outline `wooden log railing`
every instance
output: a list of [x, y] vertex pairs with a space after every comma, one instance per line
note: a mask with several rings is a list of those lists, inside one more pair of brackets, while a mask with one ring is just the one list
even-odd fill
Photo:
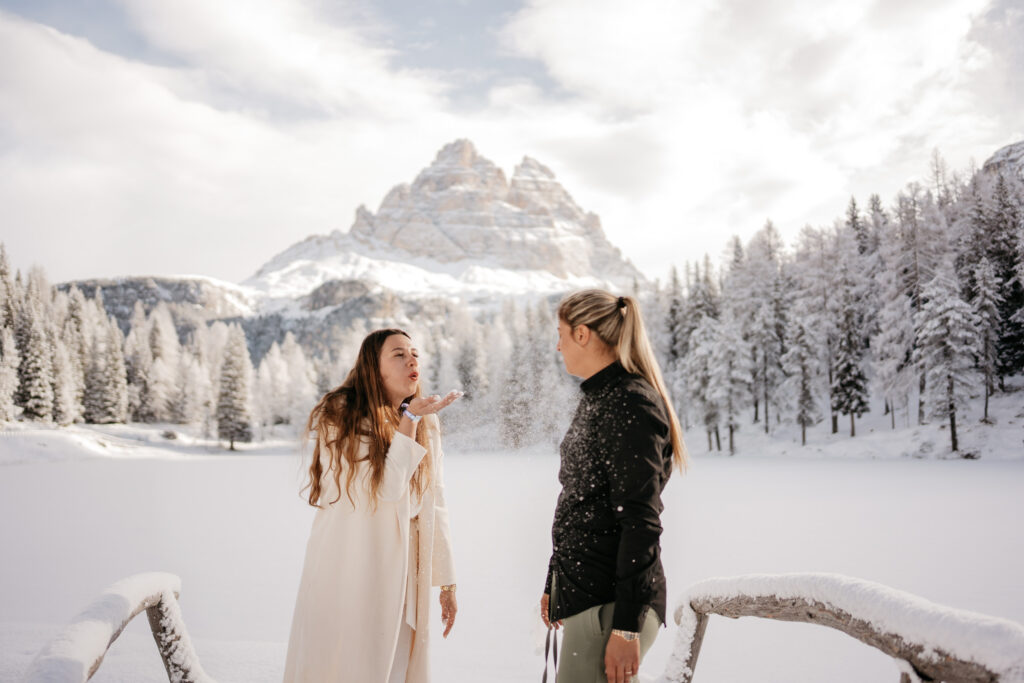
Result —
[[180, 579], [172, 574], [148, 573], [131, 576], [114, 584], [77, 616], [54, 638], [45, 646], [31, 663], [24, 679], [25, 683], [85, 683], [96, 673], [110, 647], [134, 617], [145, 611], [169, 680], [173, 683], [214, 683], [203, 670], [193, 649], [182, 619], [178, 599], [180, 592]]
[[835, 628], [895, 658], [901, 683], [917, 683], [921, 681], [945, 681], [951, 683], [1024, 683], [1024, 627], [1014, 622], [938, 605], [919, 597], [878, 584], [834, 574], [789, 574], [781, 575], [753, 575], [704, 581], [690, 586], [674, 611], [678, 629], [674, 649], [661, 680], [676, 683], [691, 683], [710, 616], [715, 614], [731, 618], [750, 616], [786, 621], [812, 623]]

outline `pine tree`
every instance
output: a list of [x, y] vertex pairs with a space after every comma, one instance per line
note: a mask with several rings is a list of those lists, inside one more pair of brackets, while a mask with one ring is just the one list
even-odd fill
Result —
[[818, 423], [821, 418], [814, 392], [814, 384], [819, 371], [819, 363], [815, 353], [816, 341], [807, 328], [804, 317], [794, 316], [790, 319], [787, 331], [787, 352], [782, 358], [783, 367], [787, 377], [785, 384], [787, 390], [792, 397], [795, 422], [801, 426], [801, 444], [806, 445], [806, 428]]
[[512, 351], [502, 394], [500, 425], [500, 433], [502, 441], [507, 447], [518, 448], [526, 443], [526, 432], [529, 428], [531, 390], [527, 383], [528, 349], [525, 341], [517, 336], [513, 342]]
[[713, 358], [718, 341], [715, 319], [703, 315], [690, 337], [690, 351], [686, 359], [686, 369], [689, 385], [693, 391], [693, 400], [698, 418], [706, 431], [709, 451], [713, 450], [712, 439], [714, 436], [718, 451], [721, 450], [719, 427], [720, 408], [712, 385]]
[[984, 378], [984, 399], [983, 422], [988, 422], [989, 399], [994, 390], [994, 381], [998, 366], [998, 344], [1000, 337], [1000, 315], [999, 306], [1002, 301], [999, 282], [988, 259], [982, 256], [974, 271], [975, 292], [971, 305], [977, 324], [978, 340], [978, 364]]
[[928, 377], [928, 401], [933, 416], [947, 419], [950, 425], [951, 447], [954, 452], [958, 451], [956, 424], [957, 412], [965, 409], [973, 378], [974, 357], [977, 353], [977, 321], [971, 308], [960, 296], [953, 275], [953, 267], [951, 262], [938, 271], [922, 292], [925, 302], [915, 320], [918, 332], [914, 361]]
[[84, 417], [87, 422], [99, 424], [126, 422], [128, 415], [128, 398], [126, 374], [123, 351], [123, 336], [114, 319], [110, 317], [99, 326], [94, 337], [90, 361], [87, 367], [84, 409]]
[[18, 386], [18, 371], [20, 360], [13, 332], [10, 328], [0, 325], [0, 422], [10, 422], [16, 418], [17, 412], [14, 399]]
[[1002, 285], [1002, 300], [999, 305], [1000, 315], [1000, 333], [997, 342], [997, 367], [1001, 388], [1005, 388], [1006, 377], [1024, 370], [1024, 322], [1016, 320], [1015, 315], [1024, 305], [1024, 283], [1015, 277], [1018, 255], [1018, 247], [1024, 211], [1020, 205], [1020, 199], [1012, 195], [1010, 182], [1001, 172], [996, 181], [989, 224], [991, 238], [989, 256], [995, 276]]
[[739, 428], [739, 418], [744, 395], [748, 395], [751, 376], [748, 351], [748, 345], [742, 337], [742, 327], [729, 306], [725, 306], [723, 310], [718, 329], [718, 339], [712, 358], [711, 388], [719, 409], [720, 417], [728, 431], [729, 451], [731, 455], [736, 453], [735, 433]]
[[854, 197], [851, 196], [846, 215], [846, 229], [852, 233], [856, 242], [858, 253], [862, 255], [868, 254], [871, 250], [871, 242], [867, 226], [862, 217]]
[[152, 396], [150, 379], [152, 372], [153, 361], [146, 314], [141, 301], [136, 301], [130, 323], [130, 329], [125, 342], [125, 362], [128, 386], [129, 408], [132, 420], [139, 422], [154, 422], [157, 418], [157, 413]]
[[30, 419], [51, 422], [53, 410], [53, 380], [52, 353], [49, 347], [43, 320], [41, 306], [30, 288], [19, 314], [20, 330], [19, 356], [21, 361], [18, 374], [18, 392], [16, 396], [16, 404], [22, 407], [24, 416]]
[[862, 333], [857, 314], [856, 301], [852, 287], [846, 286], [841, 295], [841, 315], [839, 321], [835, 371], [832, 384], [832, 408], [841, 414], [850, 416], [851, 437], [855, 436], [855, 419], [869, 410], [868, 404], [867, 379], [863, 369], [864, 346]]
[[235, 442], [248, 442], [252, 440], [250, 409], [250, 386], [251, 364], [244, 332], [240, 326], [232, 324], [221, 367], [217, 409], [218, 438], [230, 441], [230, 450], [235, 450]]
[[891, 426], [895, 430], [895, 408], [898, 398], [905, 406], [913, 380], [914, 369], [911, 359], [915, 335], [913, 324], [913, 313], [909, 297], [904, 294], [898, 273], [889, 267], [883, 267], [877, 276], [877, 290], [883, 303], [878, 313], [878, 331], [871, 339], [872, 360], [875, 371], [875, 375], [886, 401], [886, 405], [890, 413]]

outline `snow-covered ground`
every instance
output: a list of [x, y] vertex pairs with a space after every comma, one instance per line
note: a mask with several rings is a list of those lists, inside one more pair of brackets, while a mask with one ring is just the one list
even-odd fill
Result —
[[[298, 447], [287, 440], [247, 446], [241, 454], [227, 454], [207, 442], [182, 436], [170, 442], [156, 429], [132, 426], [80, 427], [58, 430], [17, 426], [0, 434], [0, 680], [17, 680], [41, 645], [115, 580], [142, 571], [167, 571], [182, 577], [182, 612], [205, 670], [219, 681], [279, 681], [305, 541], [313, 513], [297, 495], [302, 473]], [[886, 433], [879, 415], [856, 440], [822, 437], [805, 450], [783, 439], [755, 440], [753, 429], [742, 433], [747, 448], [735, 457], [704, 454], [706, 444], [691, 435], [694, 462], [686, 476], [673, 478], [666, 491], [663, 546], [671, 608], [686, 586], [705, 579], [754, 573], [834, 572], [882, 583], [938, 603], [1024, 623], [1024, 536], [1018, 528], [1024, 513], [1024, 459], [1020, 458], [1020, 429], [1009, 406], [1002, 407], [999, 426], [979, 437], [1004, 444], [976, 460], [945, 459], [910, 448], [915, 438], [931, 438], [931, 431]], [[449, 640], [435, 639], [432, 656], [436, 681], [536, 681], [541, 672], [543, 634], [536, 607], [544, 581], [551, 516], [558, 489], [554, 447], [515, 452], [474, 451], [463, 446], [447, 455], [447, 486], [459, 579], [459, 618]], [[840, 633], [816, 626], [714, 617], [709, 625], [696, 674], [696, 681], [839, 681], [896, 680], [899, 671], [888, 657]], [[166, 681], [145, 618], [137, 618], [112, 648], [94, 681]], [[641, 671], [644, 679], [662, 673], [674, 641], [674, 625], [654, 645]]]

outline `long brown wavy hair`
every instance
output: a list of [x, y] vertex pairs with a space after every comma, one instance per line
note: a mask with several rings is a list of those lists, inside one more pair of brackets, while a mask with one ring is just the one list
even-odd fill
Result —
[[639, 375], [648, 381], [662, 398], [668, 413], [674, 465], [682, 471], [687, 467], [688, 457], [681, 428], [648, 337], [639, 305], [633, 297], [628, 296], [618, 297], [604, 290], [590, 289], [570, 293], [560, 302], [557, 313], [559, 318], [574, 329], [579, 325], [585, 325], [605, 344], [614, 350], [619, 361], [627, 372]]
[[[322, 507], [324, 467], [321, 463], [321, 447], [326, 446], [329, 453], [329, 470], [339, 494], [332, 504], [341, 498], [340, 476], [345, 471], [345, 492], [354, 507], [351, 488], [360, 461], [367, 460], [370, 468], [369, 489], [374, 508], [383, 479], [386, 456], [400, 418], [397, 410], [389, 402], [380, 369], [380, 354], [387, 337], [398, 334], [412, 339], [405, 331], [395, 328], [375, 330], [362, 341], [355, 364], [342, 384], [324, 395], [310, 413], [305, 430], [306, 439], [316, 437], [309, 473], [309, 481], [303, 490], [309, 489], [308, 501], [311, 506]], [[417, 469], [411, 481], [414, 492], [419, 496], [430, 484], [431, 456], [427, 431], [433, 423], [425, 419], [417, 423], [415, 440], [427, 449], [427, 453]], [[369, 451], [365, 458], [358, 458], [362, 440], [369, 441]], [[418, 386], [416, 393], [404, 400], [420, 396]]]

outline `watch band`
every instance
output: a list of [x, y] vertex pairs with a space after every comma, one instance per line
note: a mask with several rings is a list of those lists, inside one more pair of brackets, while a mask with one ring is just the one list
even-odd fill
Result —
[[409, 404], [404, 402], [401, 406], [401, 413], [408, 418], [414, 423], [418, 422], [422, 417], [414, 414], [409, 410]]
[[612, 629], [612, 634], [620, 637], [627, 641], [633, 641], [638, 639], [640, 633], [616, 629]]

